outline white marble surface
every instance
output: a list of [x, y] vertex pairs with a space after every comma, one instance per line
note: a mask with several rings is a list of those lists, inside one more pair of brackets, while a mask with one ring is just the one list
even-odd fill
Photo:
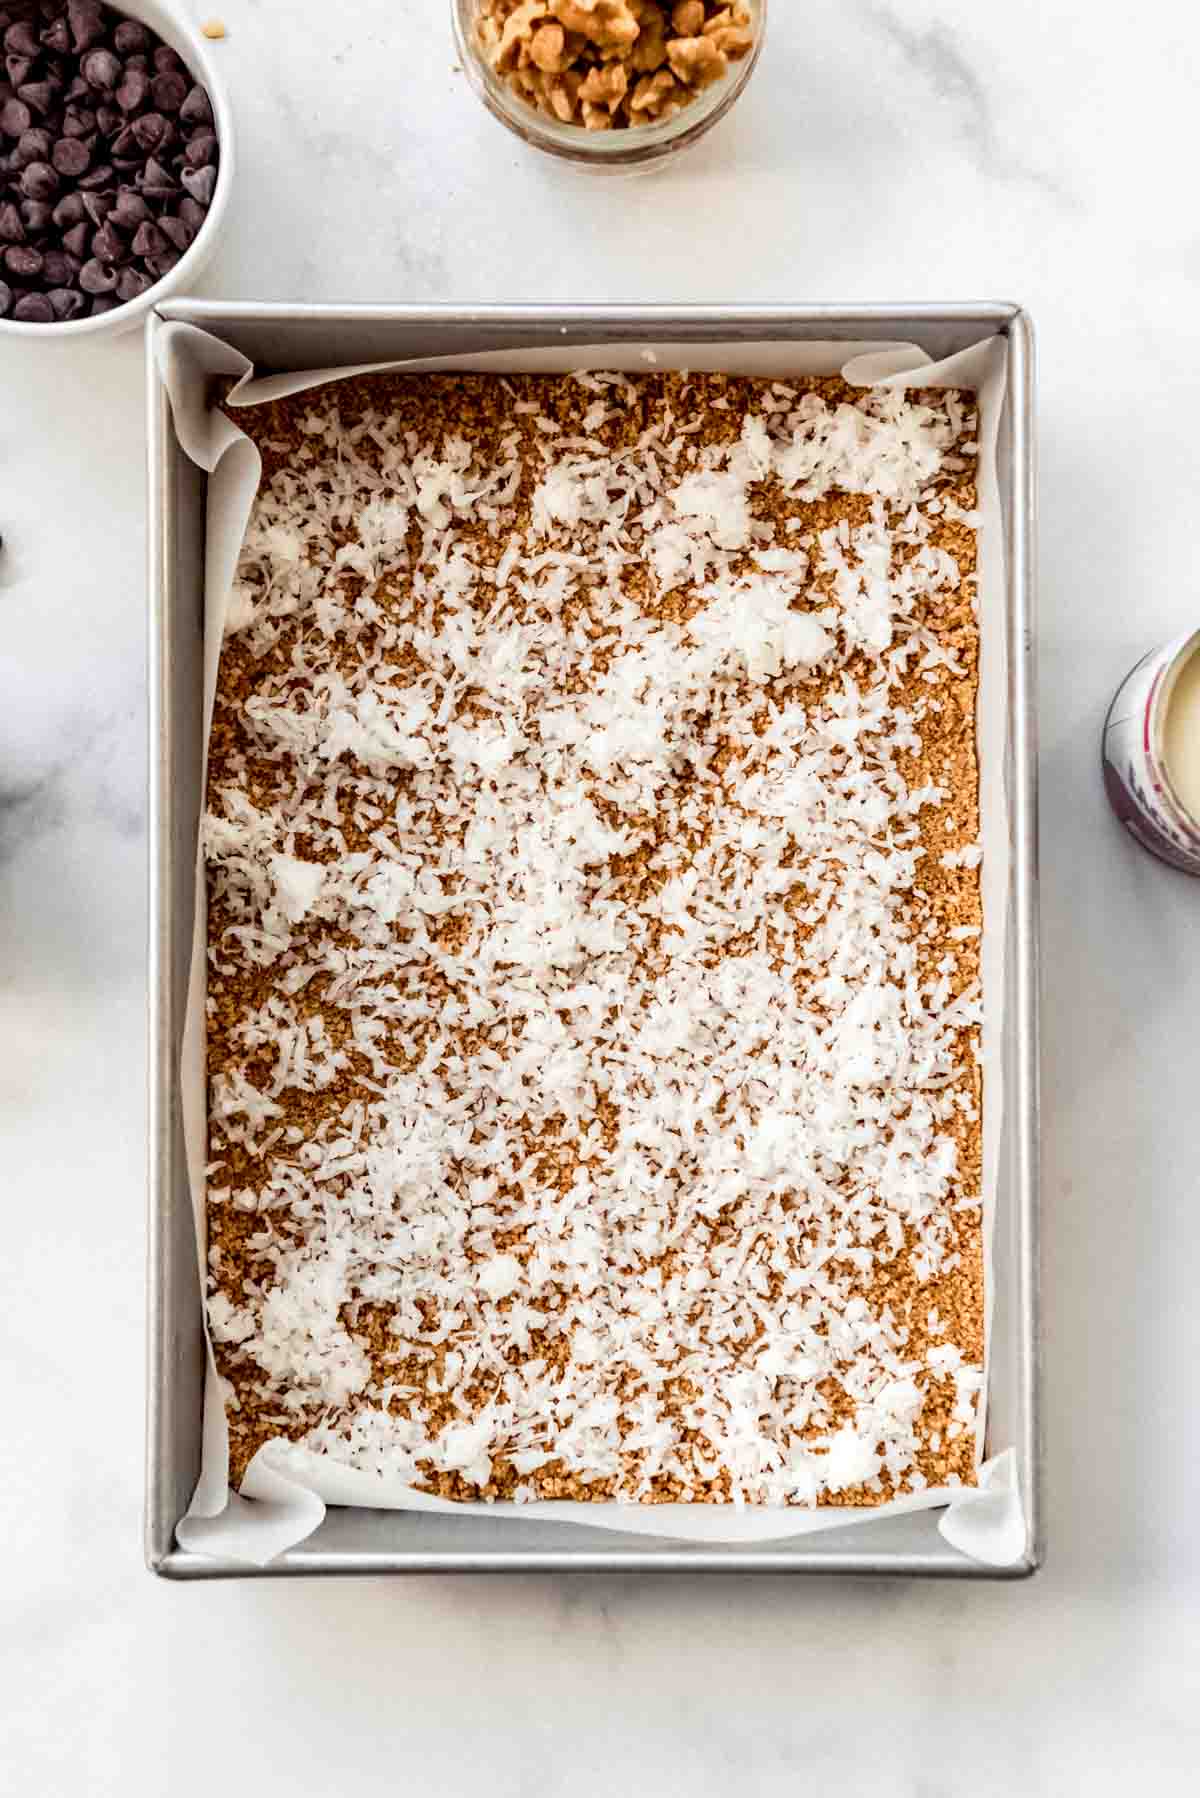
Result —
[[0, 1791], [54, 1795], [207, 1791], [487, 1794], [896, 1794], [896, 1798], [1190, 1791], [1200, 1750], [1200, 1585], [1196, 1269], [1200, 1246], [1200, 887], [1144, 858], [1110, 825], [1096, 773], [1097, 734], [1110, 692], [1143, 648], [1200, 620], [1196, 490], [1200, 471], [1200, 218], [1193, 201], [1200, 25], [1191, 5], [1027, 0], [976, 10], [941, 0], [777, 0], [765, 62], [738, 114], [679, 170], [639, 184], [582, 182], [526, 159], [485, 116], [453, 68], [443, 0], [208, 1], [230, 27], [221, 54], [241, 122], [241, 183], [207, 294], [268, 299], [1021, 299], [1041, 327], [1042, 669], [1049, 1559], [1038, 1580], [1016, 1588], [517, 1580], [170, 1588], [140, 1569], [144, 1150], [145, 763], [142, 375], [137, 341], [74, 350], [0, 343], [0, 1106], [5, 1253], [0, 1261], [0, 1341], [7, 1378], [1, 1486]]

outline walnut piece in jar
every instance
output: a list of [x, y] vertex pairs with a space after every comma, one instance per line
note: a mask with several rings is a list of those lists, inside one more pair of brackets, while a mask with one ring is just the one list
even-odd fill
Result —
[[562, 123], [578, 125], [590, 131], [642, 126], [670, 119], [754, 49], [755, 22], [745, 0], [665, 0], [480, 0], [477, 36], [481, 50], [493, 68], [523, 100]]

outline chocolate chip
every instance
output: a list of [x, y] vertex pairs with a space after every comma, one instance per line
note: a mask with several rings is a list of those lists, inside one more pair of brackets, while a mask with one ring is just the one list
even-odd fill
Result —
[[109, 194], [89, 191], [82, 194], [83, 203], [86, 216], [96, 226], [102, 224], [112, 210], [115, 202]]
[[104, 136], [111, 136], [124, 125], [124, 116], [116, 106], [102, 99], [97, 105], [96, 113], [97, 127]]
[[81, 71], [89, 86], [103, 93], [112, 93], [123, 75], [120, 61], [109, 49], [97, 48], [89, 51], [80, 64]]
[[64, 195], [54, 207], [52, 216], [54, 224], [61, 229], [78, 223], [86, 217], [83, 196], [75, 192]]
[[25, 229], [16, 205], [11, 202], [0, 203], [0, 241], [11, 243], [22, 243], [25, 238]]
[[128, 267], [121, 270], [118, 277], [116, 291], [119, 300], [125, 303], [137, 298], [153, 284], [151, 277], [142, 271], [132, 267]]
[[69, 229], [64, 235], [63, 240], [64, 248], [74, 257], [82, 261], [88, 254], [92, 229], [90, 222], [85, 219]]
[[140, 195], [128, 188], [123, 188], [119, 191], [111, 216], [113, 221], [123, 229], [134, 230], [150, 216], [149, 209]]
[[92, 316], [99, 316], [115, 309], [120, 303], [115, 295], [102, 295], [92, 299], [90, 306], [90, 312]]
[[116, 286], [117, 275], [115, 270], [94, 259], [90, 259], [82, 265], [79, 276], [79, 285], [85, 292], [95, 295], [111, 292]]
[[78, 180], [78, 185], [81, 190], [88, 192], [102, 189], [111, 185], [113, 180], [113, 170], [111, 164], [103, 163], [92, 168]]
[[35, 161], [45, 161], [51, 157], [52, 141], [48, 132], [40, 128], [31, 128], [22, 133], [12, 153], [12, 167], [23, 167]]
[[180, 260], [179, 254], [173, 250], [168, 249], [159, 255], [146, 257], [146, 267], [156, 279], [162, 279], [176, 267]]
[[142, 191], [148, 199], [171, 199], [176, 194], [178, 185], [168, 170], [152, 156], [147, 162], [140, 180]]
[[6, 315], [12, 303], [12, 292], [6, 283], [0, 280], [0, 318]]
[[189, 91], [188, 77], [180, 70], [172, 68], [159, 71], [152, 79], [151, 90], [155, 106], [161, 111], [167, 113], [178, 113]]
[[46, 116], [51, 112], [60, 89], [60, 85], [50, 80], [24, 82], [18, 89], [19, 98], [30, 107], [31, 111], [41, 116]]
[[150, 220], [140, 226], [132, 242], [133, 251], [136, 256], [145, 257], [162, 254], [167, 248], [167, 242], [157, 224]]
[[87, 301], [83, 293], [62, 287], [58, 287], [49, 291], [46, 297], [50, 303], [56, 322], [68, 322], [79, 317], [86, 311]]
[[25, 293], [17, 300], [12, 313], [13, 318], [21, 322], [42, 323], [52, 323], [55, 316], [47, 295], [40, 293]]
[[128, 252], [126, 244], [119, 232], [107, 221], [94, 234], [91, 241], [92, 256], [101, 263], [121, 265], [127, 258]]
[[0, 131], [10, 137], [17, 137], [32, 124], [32, 115], [28, 106], [21, 100], [11, 96], [0, 107]]
[[20, 202], [21, 217], [27, 233], [32, 234], [39, 234], [47, 229], [52, 221], [52, 207], [45, 201], [25, 199]]
[[28, 56], [32, 59], [38, 55], [41, 45], [29, 19], [19, 19], [6, 29], [3, 40], [5, 51]]
[[86, 50], [102, 37], [104, 28], [103, 9], [100, 0], [68, 0], [67, 14], [72, 35], [72, 47], [77, 54]]
[[154, 66], [158, 71], [175, 70], [182, 70], [183, 65], [177, 53], [170, 47], [164, 44], [158, 44], [153, 53], [153, 60]]
[[210, 101], [205, 88], [194, 84], [180, 108], [180, 119], [186, 123], [204, 124], [213, 122], [213, 113]]
[[116, 50], [122, 54], [147, 52], [150, 46], [151, 37], [145, 26], [139, 22], [131, 19], [124, 19], [116, 27], [113, 40]]
[[124, 113], [133, 113], [144, 105], [150, 92], [150, 81], [146, 71], [139, 69], [131, 69], [127, 66], [123, 77], [115, 93], [116, 102]]
[[85, 141], [78, 137], [63, 137], [53, 147], [51, 158], [53, 166], [61, 176], [76, 177], [87, 171], [91, 158], [91, 153]]
[[207, 207], [211, 203], [217, 182], [217, 171], [211, 166], [194, 170], [186, 167], [181, 174], [181, 180], [188, 193], [202, 205]]
[[78, 272], [80, 260], [61, 249], [47, 249], [43, 255], [43, 279], [48, 285], [63, 286], [71, 284]]
[[40, 251], [30, 245], [11, 245], [4, 251], [4, 263], [8, 273], [19, 280], [28, 281], [38, 278], [43, 272], [43, 257]]
[[50, 164], [41, 160], [28, 163], [21, 172], [20, 185], [23, 192], [31, 199], [51, 200], [57, 193], [60, 186], [59, 176]]
[[59, 55], [68, 53], [71, 48], [71, 36], [66, 17], [60, 17], [51, 21], [40, 35], [40, 43], [46, 49]]
[[148, 112], [133, 120], [130, 129], [140, 149], [148, 155], [163, 151], [173, 143], [175, 136], [174, 128], [160, 112]]
[[96, 113], [93, 109], [73, 102], [65, 108], [62, 129], [64, 135], [70, 137], [86, 137], [97, 129]]
[[33, 57], [9, 54], [5, 59], [5, 65], [8, 79], [13, 88], [19, 88], [22, 83], [26, 82], [33, 68]]
[[182, 253], [189, 248], [194, 239], [195, 231], [180, 217], [165, 215], [158, 220], [159, 228], [175, 249]]
[[205, 167], [214, 162], [217, 152], [217, 140], [212, 132], [197, 132], [190, 140], [184, 152], [184, 158], [187, 165], [194, 168]]

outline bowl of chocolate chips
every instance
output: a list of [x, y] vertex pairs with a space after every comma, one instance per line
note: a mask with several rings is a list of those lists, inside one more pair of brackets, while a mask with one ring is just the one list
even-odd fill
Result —
[[137, 324], [156, 302], [195, 278], [216, 248], [234, 172], [228, 98], [211, 54], [160, 0], [129, 0], [120, 10], [96, 0], [0, 0], [0, 334], [48, 338], [122, 330]]

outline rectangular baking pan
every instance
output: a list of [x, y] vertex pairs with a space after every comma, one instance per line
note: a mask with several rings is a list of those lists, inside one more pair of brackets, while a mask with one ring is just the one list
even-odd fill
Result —
[[[341, 307], [183, 301], [163, 304], [148, 322], [150, 799], [150, 1028], [149, 1357], [146, 1560], [156, 1573], [178, 1579], [452, 1571], [766, 1572], [1019, 1578], [1035, 1571], [1041, 1556], [1038, 1268], [1038, 932], [1033, 560], [1035, 485], [1033, 337], [1028, 316], [1014, 305], [796, 307]], [[182, 453], [156, 364], [155, 341], [166, 320], [193, 324], [237, 347], [263, 372], [576, 343], [661, 341], [738, 343], [767, 340], [912, 340], [937, 360], [995, 332], [1010, 340], [1009, 390], [998, 447], [1006, 540], [1010, 663], [1009, 782], [1013, 873], [1006, 1003], [1005, 1110], [994, 1256], [994, 1314], [989, 1389], [989, 1438], [1016, 1447], [1030, 1539], [1026, 1557], [1012, 1569], [981, 1569], [941, 1539], [933, 1509], [757, 1546], [682, 1545], [550, 1522], [407, 1513], [331, 1508], [319, 1531], [264, 1570], [182, 1552], [174, 1528], [188, 1506], [200, 1466], [204, 1362], [200, 1283], [181, 1127], [178, 1064], [193, 923], [195, 842], [201, 799], [201, 704], [206, 476]]]

